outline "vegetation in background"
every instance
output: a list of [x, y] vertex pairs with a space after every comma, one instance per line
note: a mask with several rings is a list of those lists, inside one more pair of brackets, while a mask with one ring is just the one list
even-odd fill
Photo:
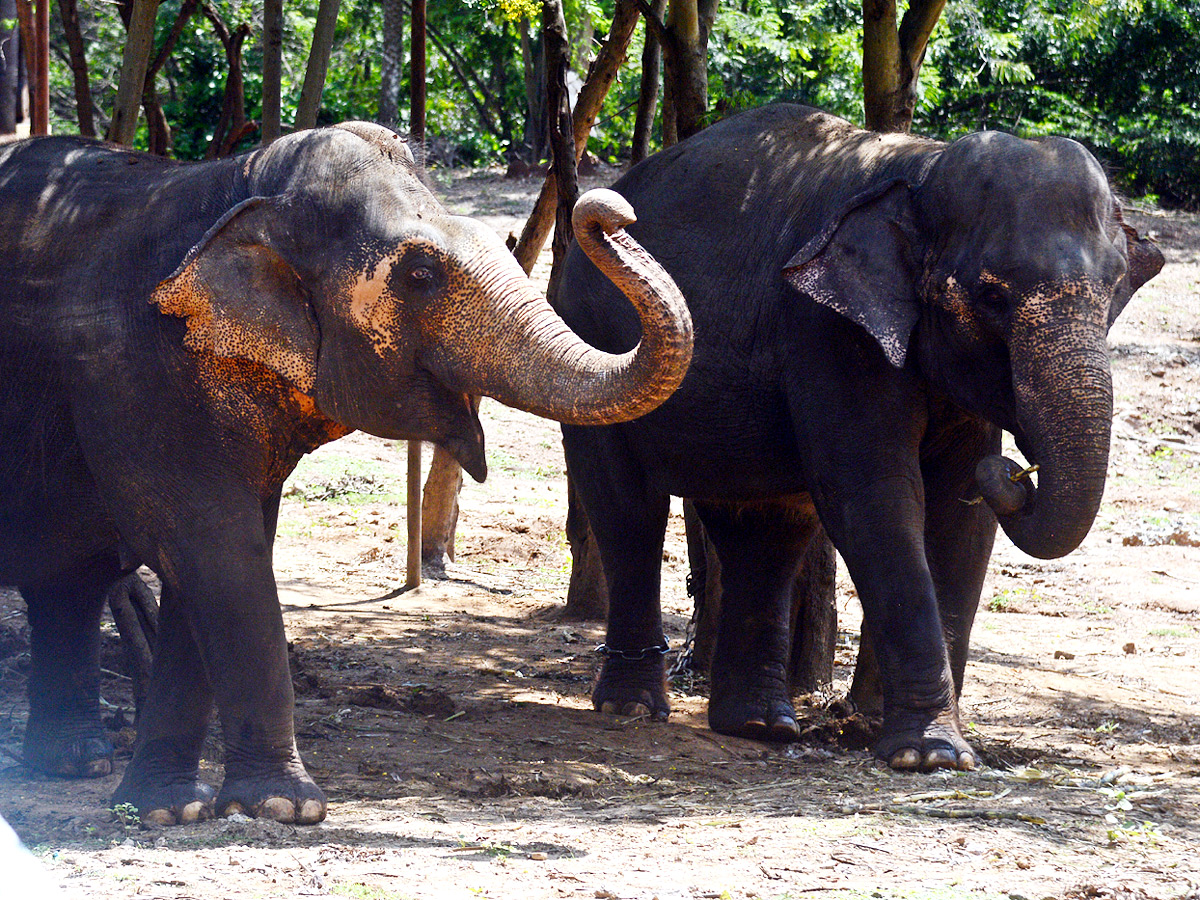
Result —
[[[1077, 137], [1106, 162], [1114, 179], [1134, 196], [1148, 195], [1169, 205], [1200, 206], [1200, 73], [1195, 48], [1200, 45], [1200, 0], [950, 0], [934, 33], [923, 68], [913, 131], [946, 138], [986, 127], [1030, 136], [1054, 133]], [[525, 83], [539, 77], [538, 0], [428, 0], [429, 38], [428, 142], [433, 163], [481, 165], [537, 155], [529, 146], [534, 107]], [[709, 40], [709, 117], [778, 100], [808, 103], [862, 122], [862, 6], [855, 0], [722, 0]], [[228, 65], [211, 18], [218, 17], [232, 33], [243, 23], [252, 31], [243, 49], [247, 116], [261, 117], [262, 4], [253, 0], [205, 0], [211, 12], [192, 16], [156, 83], [178, 158], [203, 157], [220, 115]], [[377, 0], [343, 0], [320, 117], [322, 122], [378, 118], [384, 6]], [[98, 131], [108, 125], [125, 34], [117, 3], [79, 3]], [[626, 157], [635, 120], [644, 29], [640, 28], [623, 74], [609, 96], [589, 148], [607, 161]], [[318, 0], [285, 3], [283, 98], [285, 128], [296, 108]], [[574, 46], [574, 69], [582, 78], [613, 13], [613, 0], [566, 0], [564, 7]], [[75, 96], [61, 20], [52, 18], [52, 130], [76, 132]], [[183, 0], [162, 0], [156, 46], [163, 45]], [[406, 127], [407, 68], [400, 84], [399, 129]], [[148, 145], [144, 120], [136, 144]], [[255, 132], [241, 146], [258, 141]]]

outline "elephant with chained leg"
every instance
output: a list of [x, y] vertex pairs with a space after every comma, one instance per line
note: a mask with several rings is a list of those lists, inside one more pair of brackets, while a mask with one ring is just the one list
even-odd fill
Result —
[[[1083, 541], [1100, 506], [1109, 450], [1112, 391], [1105, 334], [1134, 292], [1162, 267], [1161, 253], [1125, 222], [1101, 166], [1082, 145], [1064, 138], [1026, 140], [996, 132], [972, 134], [948, 144], [905, 134], [873, 134], [815, 109], [781, 103], [732, 117], [636, 166], [613, 186], [640, 210], [631, 232], [671, 273], [687, 299], [695, 327], [694, 362], [679, 390], [658, 409], [633, 422], [595, 427], [563, 426], [568, 468], [595, 536], [611, 598], [603, 665], [592, 699], [600, 710], [667, 716], [658, 576], [670, 496], [691, 498], [720, 559], [722, 604], [711, 675], [709, 722], [717, 731], [776, 740], [795, 739], [798, 729], [787, 686], [790, 590], [819, 522], [842, 556], [862, 602], [865, 631], [879, 665], [884, 725], [873, 751], [898, 770], [969, 769], [976, 763], [957, 714], [970, 633], [998, 521], [1019, 549], [1041, 558], [1061, 557]], [[577, 334], [609, 352], [624, 352], [638, 340], [639, 324], [582, 252], [568, 257], [560, 313]], [[1001, 430], [1011, 433], [1029, 468], [1001, 456]]]

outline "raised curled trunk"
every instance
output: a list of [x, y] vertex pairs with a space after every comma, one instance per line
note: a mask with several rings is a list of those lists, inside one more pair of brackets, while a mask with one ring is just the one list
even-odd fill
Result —
[[640, 314], [642, 341], [626, 354], [610, 354], [595, 349], [576, 336], [532, 286], [511, 255], [482, 252], [477, 272], [497, 319], [489, 324], [484, 344], [467, 334], [441, 345], [446, 374], [465, 392], [490, 396], [507, 405], [568, 424], [597, 425], [632, 420], [654, 409], [675, 391], [686, 373], [692, 353], [692, 322], [684, 300], [670, 276], [623, 229], [635, 219], [629, 203], [612, 191], [596, 190], [581, 196], [573, 216], [576, 240], [600, 270], [620, 288]]
[[1021, 449], [1031, 464], [1037, 464], [1037, 489], [1021, 474], [1016, 462], [992, 456], [981, 462], [976, 475], [983, 496], [993, 508], [1004, 531], [1018, 548], [1032, 556], [1048, 559], [1060, 557], [1074, 550], [1085, 538], [1098, 512], [1105, 484], [1111, 430], [1112, 386], [1103, 328], [1074, 324], [1051, 323], [1028, 329], [1024, 337], [1013, 339], [1012, 350], [1014, 383], [1019, 422], [1023, 436]]

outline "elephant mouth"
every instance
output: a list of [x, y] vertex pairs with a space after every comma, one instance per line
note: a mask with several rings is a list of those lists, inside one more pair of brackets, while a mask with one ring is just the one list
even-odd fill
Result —
[[469, 476], [479, 483], [485, 481], [487, 474], [484, 431], [479, 416], [479, 398], [464, 393], [459, 395], [462, 404], [461, 409], [457, 410], [447, 434], [443, 433], [434, 438], [434, 442], [448, 452]]

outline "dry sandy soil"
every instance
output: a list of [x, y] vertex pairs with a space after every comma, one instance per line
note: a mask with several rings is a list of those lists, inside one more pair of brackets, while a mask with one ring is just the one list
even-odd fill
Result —
[[[1043, 563], [1023, 556], [1000, 538], [986, 587], [962, 706], [983, 766], [968, 774], [896, 775], [838, 737], [824, 704], [846, 688], [857, 642], [857, 600], [847, 579], [839, 579], [838, 679], [830, 695], [801, 700], [810, 739], [785, 748], [725, 737], [706, 730], [704, 684], [680, 681], [667, 725], [600, 717], [588, 704], [600, 626], [558, 621], [569, 569], [561, 447], [555, 425], [485, 403], [492, 476], [463, 490], [457, 561], [447, 579], [404, 593], [404, 451], [393, 444], [356, 434], [305, 459], [290, 483], [281, 518], [277, 566], [296, 672], [299, 744], [310, 769], [332, 798], [327, 822], [305, 829], [238, 818], [164, 830], [141, 828], [108, 807], [118, 777], [69, 783], [40, 778], [19, 766], [28, 655], [23, 606], [15, 594], [0, 595], [0, 810], [71, 898], [434, 898], [862, 898], [1200, 898], [1200, 321], [1200, 216], [1131, 211], [1128, 218], [1160, 240], [1170, 264], [1132, 303], [1111, 334], [1116, 390], [1114, 449], [1107, 500], [1086, 545], [1066, 559]], [[441, 178], [440, 191], [456, 211], [481, 215], [505, 235], [527, 214], [536, 185], [478, 174]], [[675, 515], [665, 554], [664, 592], [672, 643], [679, 644], [689, 620], [681, 517]], [[128, 719], [128, 680], [107, 674], [102, 691], [115, 728]], [[219, 747], [214, 739], [204, 767], [219, 780]]]

